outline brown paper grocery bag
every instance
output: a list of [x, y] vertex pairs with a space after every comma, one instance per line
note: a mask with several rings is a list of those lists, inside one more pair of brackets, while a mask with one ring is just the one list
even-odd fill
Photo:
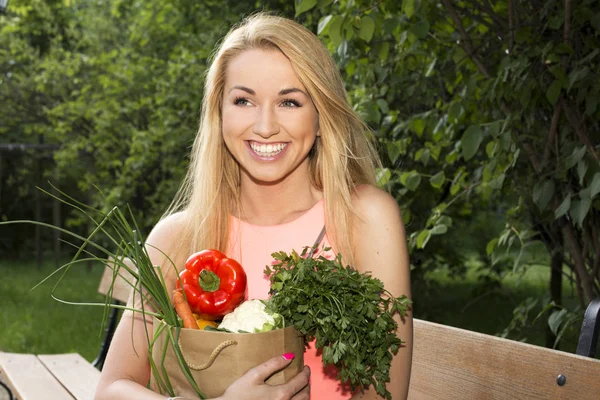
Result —
[[[287, 382], [303, 369], [303, 355], [304, 349], [303, 338], [293, 326], [268, 332], [254, 333], [232, 333], [204, 330], [180, 329], [179, 341], [182, 357], [201, 392], [209, 398], [221, 396], [230, 385], [250, 369], [275, 356], [279, 356], [285, 353], [294, 353], [296, 356], [290, 365], [269, 378], [266, 382], [273, 385]], [[174, 389], [173, 395], [194, 398], [199, 397], [184, 374], [166, 330], [170, 330], [175, 339], [178, 330], [154, 318], [154, 340], [151, 350], [151, 357], [155, 367], [151, 375], [150, 388], [156, 392], [166, 395], [165, 384], [167, 380]]]

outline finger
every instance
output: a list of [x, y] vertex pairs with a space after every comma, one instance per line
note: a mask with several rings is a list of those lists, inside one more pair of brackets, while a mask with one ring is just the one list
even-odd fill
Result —
[[[310, 385], [309, 386], [310, 380], [310, 370], [308, 366], [305, 366], [302, 372], [298, 374], [284, 385], [286, 390], [290, 397], [301, 392], [305, 390], [309, 391]], [[302, 398], [301, 396], [297, 398]], [[296, 397], [293, 398], [296, 399]]]
[[294, 395], [290, 400], [309, 400], [310, 398], [310, 384], [306, 386], [301, 390]]
[[247, 374], [252, 381], [256, 383], [262, 383], [269, 377], [278, 371], [284, 368], [291, 363], [294, 357], [294, 353], [287, 353], [283, 355], [271, 358], [271, 359], [251, 369]]

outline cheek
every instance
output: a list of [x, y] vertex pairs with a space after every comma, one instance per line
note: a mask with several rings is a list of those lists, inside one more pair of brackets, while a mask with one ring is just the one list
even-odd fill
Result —
[[231, 107], [224, 107], [222, 113], [222, 130], [223, 136], [225, 140], [236, 136], [242, 133], [244, 129], [243, 127], [244, 125], [243, 120], [237, 112]]

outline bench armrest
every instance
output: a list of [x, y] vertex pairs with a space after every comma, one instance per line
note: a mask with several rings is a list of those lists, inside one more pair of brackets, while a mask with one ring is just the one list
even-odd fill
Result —
[[576, 351], [576, 354], [588, 357], [595, 358], [596, 351], [599, 331], [600, 331], [600, 298], [595, 298], [588, 306], [585, 313], [580, 333], [580, 335]]

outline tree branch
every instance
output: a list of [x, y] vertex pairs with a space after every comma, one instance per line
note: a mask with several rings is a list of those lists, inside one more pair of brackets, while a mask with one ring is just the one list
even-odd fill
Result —
[[573, 110], [566, 102], [563, 106], [566, 115], [569, 122], [574, 129], [579, 139], [587, 148], [587, 149], [596, 161], [600, 161], [600, 158], [597, 153], [595, 148], [590, 139], [585, 122], [585, 119], [580, 119], [577, 110]]
[[543, 168], [548, 162], [550, 157], [553, 144], [555, 139], [557, 135], [558, 128], [558, 124], [560, 117], [562, 100], [560, 100], [555, 104], [554, 112], [551, 123], [551, 126], [548, 139], [546, 144], [541, 164]]
[[476, 65], [479, 70], [486, 78], [490, 78], [491, 75], [488, 69], [481, 61], [478, 57], [476, 53], [472, 42], [462, 23], [460, 18], [453, 6], [450, 0], [443, 0], [444, 5], [448, 12], [451, 16], [456, 28], [460, 34], [461, 40], [461, 45]]
[[489, 14], [492, 19], [497, 26], [502, 30], [506, 30], [507, 29], [507, 25], [505, 21], [500, 18], [493, 10], [490, 4], [487, 0], [484, 0], [480, 3], [476, 1], [474, 1], [471, 3], [481, 11], [484, 11]]
[[[570, 256], [573, 259], [575, 271], [579, 278], [578, 281], [581, 284], [581, 288], [585, 305], [589, 304], [595, 297], [595, 291], [593, 282], [586, 268], [585, 261], [582, 254], [582, 250], [576, 237], [573, 226], [569, 221], [565, 221], [562, 225], [561, 230], [566, 244], [569, 249]], [[556, 197], [554, 197], [555, 203], [557, 202]], [[556, 204], [555, 210], [558, 206], [558, 204]]]

